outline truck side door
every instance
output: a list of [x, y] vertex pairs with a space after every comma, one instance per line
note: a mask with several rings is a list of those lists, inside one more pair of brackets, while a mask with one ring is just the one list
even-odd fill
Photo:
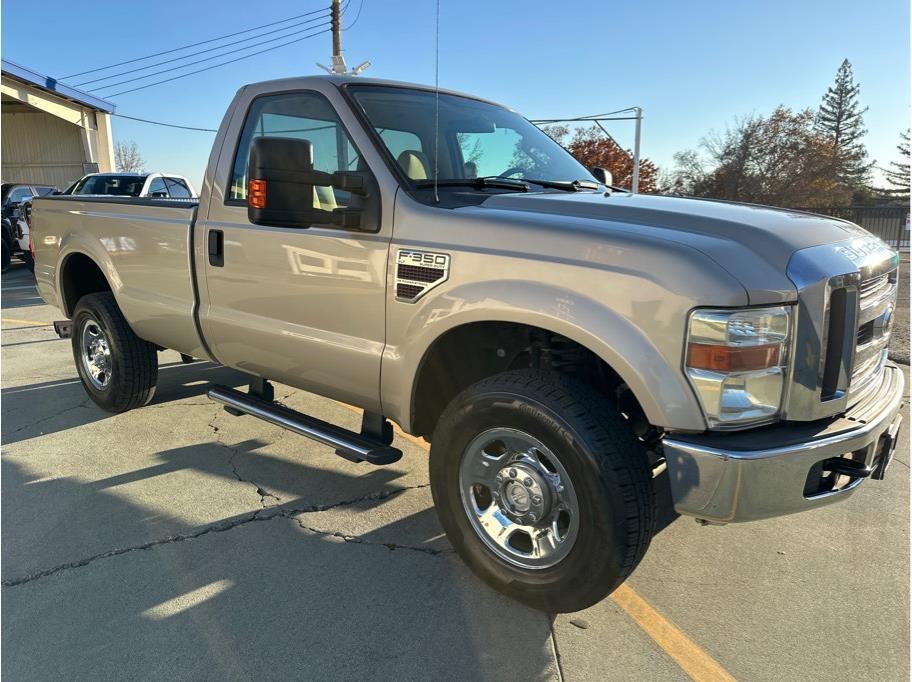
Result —
[[[218, 163], [219, 170], [211, 188], [207, 218], [198, 221], [195, 235], [198, 267], [205, 271], [205, 286], [200, 287], [200, 320], [203, 333], [217, 361], [250, 373], [373, 410], [380, 410], [379, 383], [381, 355], [384, 347], [386, 271], [391, 224], [372, 234], [316, 224], [306, 229], [250, 224], [247, 215], [247, 168], [252, 139], [268, 136], [307, 139], [313, 144], [314, 168], [324, 172], [369, 169], [327, 97], [313, 90], [256, 96], [234, 115], [226, 131]], [[350, 194], [330, 187], [314, 187], [314, 207], [327, 210], [348, 205]]]

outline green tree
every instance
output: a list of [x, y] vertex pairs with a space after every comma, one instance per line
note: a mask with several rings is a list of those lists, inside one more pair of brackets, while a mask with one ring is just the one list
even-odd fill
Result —
[[872, 164], [867, 161], [867, 152], [862, 140], [867, 131], [864, 126], [863, 117], [868, 108], [861, 108], [859, 101], [860, 86], [855, 82], [852, 67], [846, 58], [838, 69], [834, 84], [828, 88], [823, 97], [815, 119], [815, 126], [818, 132], [829, 141], [836, 164], [838, 179], [848, 187], [855, 188], [866, 185]]
[[898, 199], [909, 201], [910, 195], [910, 131], [908, 130], [900, 134], [900, 142], [897, 146], [900, 156], [900, 160], [890, 162], [891, 169], [886, 170], [885, 175], [887, 182], [891, 186], [887, 191], [889, 194]]

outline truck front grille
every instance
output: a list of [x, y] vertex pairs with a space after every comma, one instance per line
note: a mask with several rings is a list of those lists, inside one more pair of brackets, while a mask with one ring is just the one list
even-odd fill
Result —
[[855, 402], [865, 394], [866, 390], [874, 386], [883, 369], [887, 359], [890, 330], [897, 291], [897, 269], [862, 281], [859, 286], [859, 301], [858, 326], [855, 342], [854, 360], [849, 387], [849, 403]]

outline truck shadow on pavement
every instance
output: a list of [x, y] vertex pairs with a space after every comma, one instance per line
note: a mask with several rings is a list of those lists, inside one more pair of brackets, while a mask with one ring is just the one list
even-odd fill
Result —
[[[3, 425], [2, 440], [4, 445], [85, 425], [115, 416], [100, 409], [91, 401], [77, 377], [68, 378], [18, 386], [3, 389], [0, 404]], [[151, 406], [197, 396], [204, 396], [211, 386], [218, 384], [240, 386], [248, 381], [243, 373], [208, 362], [197, 362], [192, 364], [172, 363], [160, 365], [158, 382]]]
[[[448, 550], [431, 507], [390, 516], [381, 507], [406, 503], [405, 495], [422, 495], [422, 490], [393, 491], [383, 499], [358, 499], [363, 477], [316, 470], [304, 464], [288, 465], [270, 475], [289, 474], [303, 495], [280, 506], [232, 515], [200, 526], [127, 498], [121, 486], [168, 471], [198, 467], [208, 475], [232, 478], [225, 445], [202, 443], [161, 453], [163, 470], [148, 469], [85, 484], [72, 478], [37, 479], [6, 457], [3, 461], [3, 647], [3, 672], [13, 679], [47, 679], [62, 674], [78, 678], [261, 679], [296, 678], [448, 678], [456, 671], [469, 678], [557, 678], [548, 618], [504, 598], [476, 580]], [[328, 488], [341, 498], [322, 510], [308, 497]], [[344, 529], [352, 519], [369, 519], [373, 527], [360, 533]], [[251, 441], [230, 446], [249, 457], [260, 443]], [[510, 647], [492, 647], [501, 636], [506, 623], [510, 625]], [[374, 490], [388, 480], [379, 475], [369, 483]]]

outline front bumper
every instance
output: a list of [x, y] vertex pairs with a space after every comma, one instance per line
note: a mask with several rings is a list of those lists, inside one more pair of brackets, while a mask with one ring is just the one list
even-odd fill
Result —
[[[899, 412], [904, 394], [904, 378], [899, 368], [888, 364], [884, 369], [880, 386], [842, 416], [832, 419], [802, 423], [784, 423], [737, 433], [717, 433], [668, 437], [663, 442], [676, 512], [717, 523], [741, 522], [766, 518], [802, 511], [847, 498], [867, 476], [881, 477], [892, 454], [901, 418]], [[857, 470], [859, 475], [849, 475], [844, 472]]]

